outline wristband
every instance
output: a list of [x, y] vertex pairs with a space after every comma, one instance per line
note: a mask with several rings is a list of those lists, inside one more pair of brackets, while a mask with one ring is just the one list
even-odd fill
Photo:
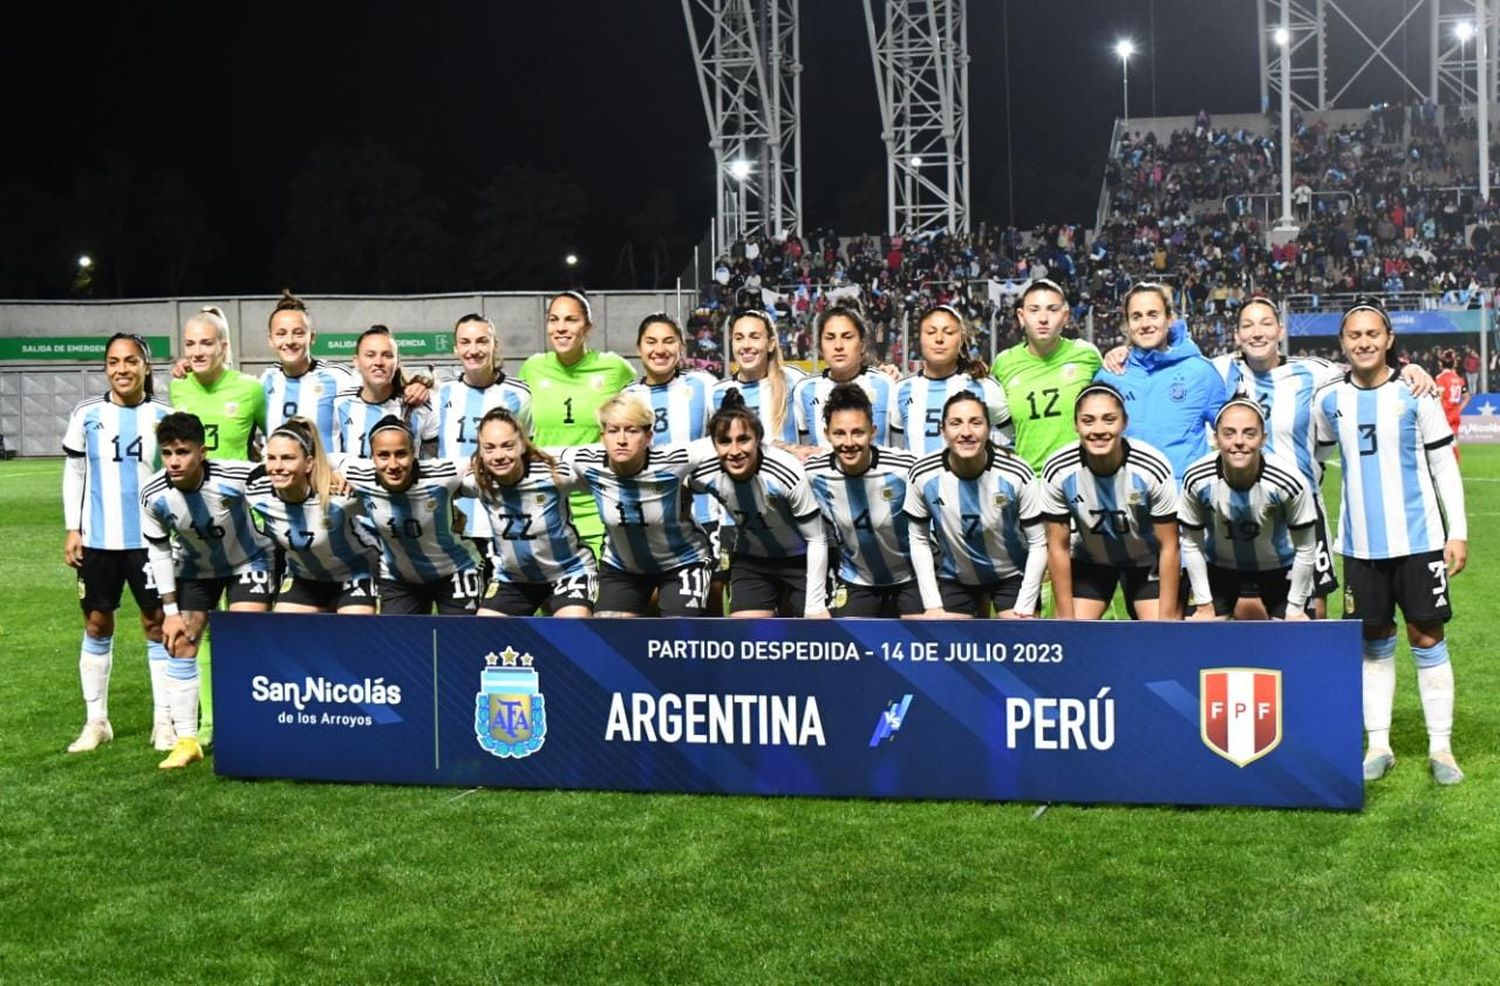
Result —
[[179, 615], [179, 606], [174, 602], [163, 603], [163, 611], [165, 616], [175, 616]]

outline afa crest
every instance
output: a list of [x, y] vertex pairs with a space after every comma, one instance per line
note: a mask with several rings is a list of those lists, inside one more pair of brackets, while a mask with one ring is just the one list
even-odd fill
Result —
[[486, 666], [481, 673], [481, 689], [476, 695], [475, 731], [478, 742], [488, 752], [500, 758], [523, 758], [535, 753], [544, 744], [546, 729], [544, 699], [539, 686], [539, 674], [532, 666], [534, 658], [529, 654], [519, 654], [508, 645], [503, 652], [485, 655]]

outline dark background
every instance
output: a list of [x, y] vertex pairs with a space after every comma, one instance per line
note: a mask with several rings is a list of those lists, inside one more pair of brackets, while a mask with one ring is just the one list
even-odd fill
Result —
[[[350, 5], [266, 3], [229, 13], [173, 4], [99, 10], [63, 4], [33, 5], [9, 13], [0, 49], [9, 144], [0, 175], [0, 297], [269, 293], [286, 284], [304, 293], [550, 288], [567, 279], [561, 256], [576, 250], [589, 287], [642, 287], [672, 283], [705, 233], [713, 211], [713, 161], [680, 4], [674, 1]], [[1092, 222], [1112, 121], [1120, 111], [1120, 67], [1112, 42], [1128, 34], [1141, 50], [1131, 66], [1131, 116], [1254, 111], [1259, 101], [1254, 0], [969, 0], [971, 189], [976, 223]], [[847, 233], [879, 231], [884, 217], [884, 159], [869, 51], [860, 0], [802, 0], [805, 222]], [[1393, 56], [1417, 79], [1425, 79], [1427, 16], [1421, 12], [1398, 38]], [[1414, 0], [1358, 0], [1367, 30], [1382, 38]], [[1340, 105], [1403, 97], [1392, 76], [1377, 69], [1364, 75]], [[1346, 28], [1330, 13], [1330, 66], [1364, 60]], [[75, 282], [75, 258], [84, 252], [97, 262], [90, 285]]]

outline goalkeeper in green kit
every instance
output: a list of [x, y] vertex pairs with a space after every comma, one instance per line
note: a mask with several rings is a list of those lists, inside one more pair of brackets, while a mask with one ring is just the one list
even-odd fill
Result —
[[1098, 349], [1086, 340], [1061, 336], [1069, 318], [1069, 308], [1064, 289], [1048, 279], [1029, 281], [1017, 304], [1017, 315], [1026, 340], [998, 355], [991, 371], [1006, 395], [1015, 429], [1015, 450], [1040, 475], [1046, 459], [1055, 451], [1077, 440], [1073, 416], [1074, 401], [1092, 381], [1102, 362]]
[[[629, 363], [617, 354], [588, 349], [586, 340], [593, 326], [589, 301], [579, 292], [566, 291], [552, 298], [547, 309], [546, 334], [552, 352], [536, 354], [525, 361], [517, 376], [531, 389], [534, 442], [539, 446], [572, 446], [599, 443], [601, 434], [597, 416], [598, 409], [634, 380], [635, 374]], [[580, 536], [599, 556], [602, 547], [604, 532], [593, 495], [586, 492], [573, 494], [570, 501], [574, 524]]]
[[[207, 306], [185, 321], [183, 336], [183, 357], [187, 375], [171, 381], [170, 395], [173, 408], [196, 415], [205, 428], [205, 452], [208, 459], [243, 461], [258, 457], [254, 448], [257, 435], [263, 435], [266, 423], [265, 391], [258, 379], [230, 368], [228, 323], [221, 309]], [[200, 680], [200, 724], [197, 738], [205, 748], [212, 743], [213, 715], [209, 638], [206, 631], [196, 654]]]

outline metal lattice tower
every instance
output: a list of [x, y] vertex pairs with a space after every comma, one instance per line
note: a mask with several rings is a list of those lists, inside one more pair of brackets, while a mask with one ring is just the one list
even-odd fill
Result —
[[716, 165], [715, 253], [745, 235], [756, 234], [778, 235], [801, 227], [801, 117], [798, 0], [682, 0], [683, 13], [695, 62]]
[[[1455, 30], [1461, 21], [1476, 21], [1476, 4], [1485, 7], [1488, 38], [1486, 75], [1492, 101], [1500, 96], [1500, 84], [1495, 69], [1500, 67], [1496, 21], [1500, 11], [1500, 0], [1418, 0], [1393, 20], [1390, 7], [1353, 0], [1257, 0], [1261, 108], [1274, 107], [1279, 100], [1282, 47], [1274, 40], [1281, 23], [1282, 3], [1289, 4], [1292, 104], [1305, 111], [1335, 108], [1349, 88], [1367, 69], [1377, 65], [1400, 86], [1390, 95], [1394, 101], [1409, 98], [1438, 100], [1444, 95], [1461, 102], [1474, 99], [1475, 39], [1461, 45]], [[1428, 77], [1420, 84], [1394, 58], [1404, 28], [1422, 21], [1424, 13], [1429, 25], [1430, 56]], [[1340, 78], [1332, 78], [1327, 63], [1329, 23], [1338, 23], [1340, 35], [1350, 35], [1363, 60]]]
[[961, 234], [970, 228], [968, 69], [966, 0], [884, 0], [882, 29], [878, 27], [872, 0], [863, 1], [882, 120], [882, 137], [887, 147], [887, 230], [918, 234], [945, 230]]
[[1489, 61], [1486, 73], [1486, 84], [1492, 102], [1500, 97], [1500, 79], [1496, 78], [1500, 62], [1497, 58], [1497, 20], [1500, 16], [1500, 0], [1428, 0], [1431, 28], [1431, 55], [1428, 97], [1435, 102], [1451, 100], [1465, 105], [1477, 102], [1477, 38], [1461, 36], [1461, 29], [1472, 32], [1482, 12], [1487, 29]]

